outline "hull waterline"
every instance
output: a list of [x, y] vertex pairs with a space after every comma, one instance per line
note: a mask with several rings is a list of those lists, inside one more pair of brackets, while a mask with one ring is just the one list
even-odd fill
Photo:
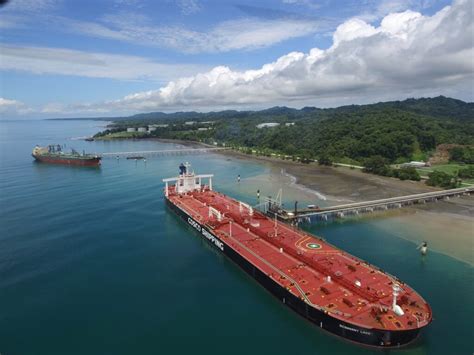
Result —
[[361, 345], [380, 348], [386, 348], [401, 347], [413, 342], [419, 335], [421, 328], [402, 331], [380, 330], [358, 326], [345, 322], [333, 317], [329, 314], [311, 307], [301, 299], [297, 297], [277, 283], [236, 252], [217, 236], [208, 228], [192, 218], [188, 213], [177, 206], [166, 197], [167, 206], [173, 211], [192, 228], [205, 240], [218, 250], [224, 254], [268, 291], [285, 305], [306, 319], [319, 328], [341, 338]]

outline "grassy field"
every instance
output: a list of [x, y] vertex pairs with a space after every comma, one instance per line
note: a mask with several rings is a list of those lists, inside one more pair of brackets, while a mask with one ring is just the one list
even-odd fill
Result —
[[[427, 177], [429, 173], [435, 171], [439, 171], [447, 173], [452, 175], [457, 174], [457, 172], [461, 169], [467, 168], [470, 165], [466, 164], [462, 164], [464, 165], [454, 163], [450, 163], [448, 164], [444, 164], [434, 165], [430, 167], [418, 168], [417, 170], [421, 177]], [[474, 179], [465, 179], [464, 178], [463, 183], [471, 185], [472, 184], [474, 184]]]
[[448, 164], [445, 164], [435, 165], [428, 167], [418, 169], [421, 174], [423, 171], [426, 176], [429, 172], [438, 171], [444, 172], [450, 174], [454, 174], [456, 173], [461, 169], [465, 168], [469, 165], [463, 165], [452, 163]]

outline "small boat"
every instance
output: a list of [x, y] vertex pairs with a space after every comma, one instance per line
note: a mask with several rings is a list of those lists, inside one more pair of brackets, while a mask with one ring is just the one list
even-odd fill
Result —
[[141, 160], [146, 158], [142, 156], [129, 156], [131, 157], [127, 157], [126, 159], [133, 160]]

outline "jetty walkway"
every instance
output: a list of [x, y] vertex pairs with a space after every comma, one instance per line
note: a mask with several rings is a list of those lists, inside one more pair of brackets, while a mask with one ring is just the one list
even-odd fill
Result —
[[167, 150], [145, 151], [140, 151], [118, 152], [110, 152], [98, 153], [98, 155], [104, 158], [117, 157], [149, 157], [170, 156], [177, 155], [200, 154], [227, 149], [229, 148], [217, 147], [207, 147], [205, 148], [199, 148], [179, 149]]
[[466, 187], [403, 196], [362, 202], [353, 203], [322, 208], [310, 208], [293, 211], [283, 210], [278, 216], [281, 220], [291, 221], [296, 220], [299, 222], [314, 222], [320, 220], [324, 221], [330, 218], [341, 218], [347, 215], [357, 215], [361, 213], [367, 213], [394, 208], [398, 208], [415, 204], [424, 204], [428, 202], [435, 202], [439, 200], [449, 200], [450, 198], [471, 195], [474, 191], [474, 186]]

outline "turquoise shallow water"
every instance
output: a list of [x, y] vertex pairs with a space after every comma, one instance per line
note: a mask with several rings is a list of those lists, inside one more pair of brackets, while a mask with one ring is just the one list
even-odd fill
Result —
[[[231, 159], [217, 155], [156, 158], [145, 162], [105, 159], [101, 168], [77, 168], [33, 163], [30, 153], [35, 144], [62, 143], [90, 152], [169, 149], [174, 145], [147, 141], [99, 142], [74, 141], [69, 138], [93, 134], [99, 130], [97, 121], [24, 121], [26, 122], [0, 122], [0, 349], [1, 355], [46, 354], [367, 354], [375, 352], [345, 342], [323, 333], [282, 305], [237, 267], [201, 240], [164, 206], [161, 178], [176, 175], [178, 163], [189, 160], [200, 173], [215, 173], [215, 188], [252, 204], [255, 198], [235, 182], [235, 176], [240, 173], [243, 178], [268, 174], [268, 168], [257, 163]], [[381, 218], [312, 226], [310, 231], [397, 276], [411, 285], [429, 301], [433, 309], [435, 320], [416, 343], [404, 349], [385, 352], [396, 354], [473, 354], [473, 278], [471, 266], [444, 255], [432, 252], [423, 260], [419, 258], [413, 244], [382, 227], [386, 221]]]

